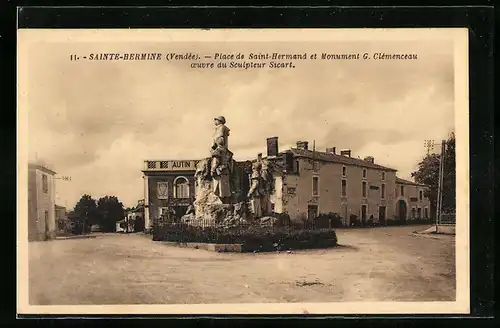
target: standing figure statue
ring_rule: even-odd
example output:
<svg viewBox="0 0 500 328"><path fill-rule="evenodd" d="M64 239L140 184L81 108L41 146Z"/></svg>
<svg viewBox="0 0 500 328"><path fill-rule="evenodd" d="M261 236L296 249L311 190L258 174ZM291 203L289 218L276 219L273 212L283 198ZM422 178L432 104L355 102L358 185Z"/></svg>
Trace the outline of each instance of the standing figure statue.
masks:
<svg viewBox="0 0 500 328"><path fill-rule="evenodd" d="M261 172L262 168L262 163L258 161L252 165L251 184L247 195L250 200L251 207L251 211L254 215L256 219L262 216L262 208L261 199L264 194L264 190L263 189Z"/></svg>
<svg viewBox="0 0 500 328"><path fill-rule="evenodd" d="M211 151L211 163L210 174L213 180L213 193L220 198L223 203L227 203L231 195L230 184L230 175L233 169L232 165L233 163L232 154L228 149L228 140L230 129L225 124L227 120L222 116L214 118L215 126Z"/></svg>
<svg viewBox="0 0 500 328"><path fill-rule="evenodd" d="M260 173L261 179L260 178L261 184L261 190L262 188L261 198L260 203L261 201L262 215L269 215L271 211L271 207L270 196L272 192L273 181L274 177L271 173L270 163L266 160L263 160L261 169Z"/></svg>

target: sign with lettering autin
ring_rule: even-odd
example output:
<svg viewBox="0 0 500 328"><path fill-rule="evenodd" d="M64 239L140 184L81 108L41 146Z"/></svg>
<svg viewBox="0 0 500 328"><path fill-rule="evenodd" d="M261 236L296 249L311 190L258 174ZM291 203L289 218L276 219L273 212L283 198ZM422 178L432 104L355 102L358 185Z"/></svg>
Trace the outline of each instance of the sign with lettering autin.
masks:
<svg viewBox="0 0 500 328"><path fill-rule="evenodd" d="M145 170L169 171L195 171L199 160L159 160L153 161L155 160L145 161Z"/></svg>

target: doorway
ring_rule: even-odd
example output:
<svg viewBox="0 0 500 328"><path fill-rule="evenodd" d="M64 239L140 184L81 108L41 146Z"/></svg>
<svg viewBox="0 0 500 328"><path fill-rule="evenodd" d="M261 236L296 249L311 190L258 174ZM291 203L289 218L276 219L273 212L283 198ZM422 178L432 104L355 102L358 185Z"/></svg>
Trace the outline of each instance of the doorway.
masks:
<svg viewBox="0 0 500 328"><path fill-rule="evenodd" d="M50 238L50 233L49 218L49 214L48 210L45 210L44 215L44 221L45 225L44 226L45 238L48 239Z"/></svg>
<svg viewBox="0 0 500 328"><path fill-rule="evenodd" d="M178 220L180 220L186 213L188 206L184 206L180 205L178 206L174 206L173 209L175 213L175 218Z"/></svg>
<svg viewBox="0 0 500 328"><path fill-rule="evenodd" d="M400 221L405 222L406 222L407 214L407 208L406 203L404 200L400 200L398 203L399 211L399 217Z"/></svg>
<svg viewBox="0 0 500 328"><path fill-rule="evenodd" d="M386 207L384 206L379 206L379 222L383 224L384 222L385 224L386 218Z"/></svg>
<svg viewBox="0 0 500 328"><path fill-rule="evenodd" d="M361 208L361 221L363 226L367 225L366 224L367 218L366 219L367 213L367 205L362 205Z"/></svg>
<svg viewBox="0 0 500 328"><path fill-rule="evenodd" d="M144 231L145 224L144 219L142 216L136 216L136 218L134 224L134 231L136 232L140 232Z"/></svg>
<svg viewBox="0 0 500 328"><path fill-rule="evenodd" d="M342 208L341 211L343 218L343 225L345 226L349 226L348 209L347 204L342 204L341 207Z"/></svg>
<svg viewBox="0 0 500 328"><path fill-rule="evenodd" d="M308 205L308 219L310 220L314 220L318 215L318 206L316 205Z"/></svg>

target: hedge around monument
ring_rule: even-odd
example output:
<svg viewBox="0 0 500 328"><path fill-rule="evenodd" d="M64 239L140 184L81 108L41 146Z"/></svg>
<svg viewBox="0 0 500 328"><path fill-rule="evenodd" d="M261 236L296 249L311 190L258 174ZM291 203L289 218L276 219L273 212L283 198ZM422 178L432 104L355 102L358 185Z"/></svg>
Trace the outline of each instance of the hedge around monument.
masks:
<svg viewBox="0 0 500 328"><path fill-rule="evenodd" d="M302 249L325 248L337 246L337 237L334 229L301 229L299 230L288 227L270 227L252 226L228 228L218 227L199 227L180 224L160 228L156 233L153 240L183 243L242 244L242 251L246 252L259 251L283 251L295 249Z"/></svg>

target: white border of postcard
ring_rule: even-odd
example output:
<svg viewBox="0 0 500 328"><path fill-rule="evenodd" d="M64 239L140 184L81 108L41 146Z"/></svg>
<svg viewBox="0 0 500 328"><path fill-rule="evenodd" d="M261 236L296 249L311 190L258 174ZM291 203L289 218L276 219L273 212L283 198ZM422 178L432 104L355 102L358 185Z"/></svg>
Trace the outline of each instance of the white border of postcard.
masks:
<svg viewBox="0 0 500 328"><path fill-rule="evenodd" d="M39 306L29 305L27 220L19 219L27 217L27 163L27 120L23 105L26 100L23 85L18 84L17 149L17 198L17 239L17 304L18 314L180 314L303 314L305 310L311 314L459 314L470 313L469 268L469 154L468 63L468 30L464 28L442 28L438 29L271 29L262 30L242 29L201 30L137 29L88 29L84 30L66 29L18 29L18 79L23 75L25 64L23 55L31 44L41 41L46 42L68 41L77 42L211 42L219 41L232 42L278 41L310 42L314 41L373 40L409 41L428 40L452 40L454 45L455 111L456 155L456 181L457 185L456 206L456 302L346 302L324 303L206 304L139 305L75 305Z"/></svg>

